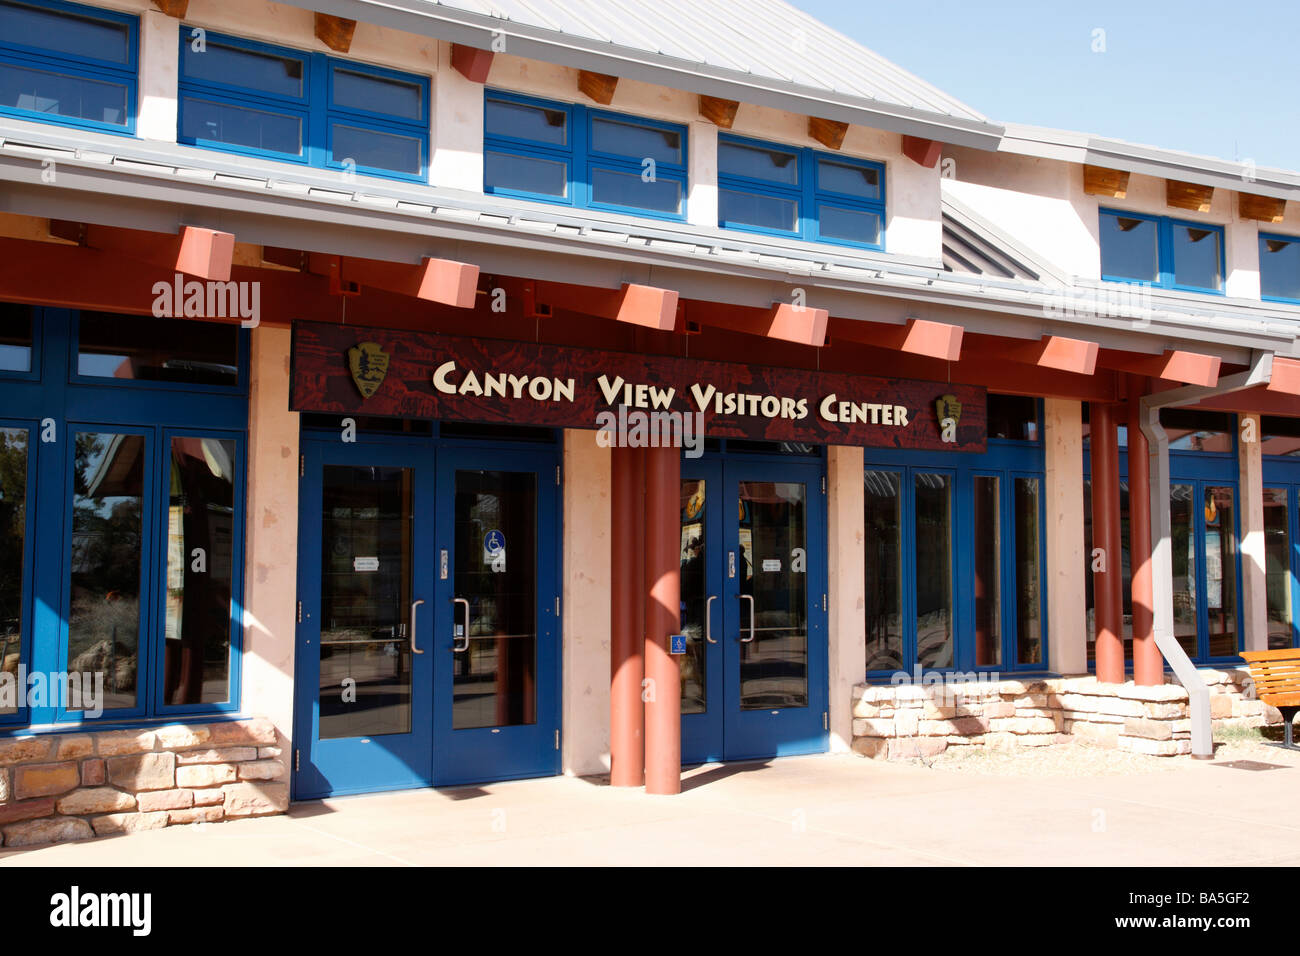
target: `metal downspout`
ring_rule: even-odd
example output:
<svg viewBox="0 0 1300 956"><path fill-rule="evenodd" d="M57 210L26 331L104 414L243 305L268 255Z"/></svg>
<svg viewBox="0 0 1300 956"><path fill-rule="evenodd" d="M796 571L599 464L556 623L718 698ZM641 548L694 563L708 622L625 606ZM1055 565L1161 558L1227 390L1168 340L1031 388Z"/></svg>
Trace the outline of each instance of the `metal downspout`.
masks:
<svg viewBox="0 0 1300 956"><path fill-rule="evenodd" d="M1223 379L1216 387L1188 386L1145 396L1141 400L1141 428L1148 441L1152 531L1152 580L1154 631L1156 645L1188 693L1191 716L1193 757L1213 759L1209 691L1197 669L1174 635L1169 457L1167 435L1159 421L1160 408L1191 404L1206 398L1225 394L1268 383L1271 378L1273 353L1254 352L1249 370Z"/></svg>

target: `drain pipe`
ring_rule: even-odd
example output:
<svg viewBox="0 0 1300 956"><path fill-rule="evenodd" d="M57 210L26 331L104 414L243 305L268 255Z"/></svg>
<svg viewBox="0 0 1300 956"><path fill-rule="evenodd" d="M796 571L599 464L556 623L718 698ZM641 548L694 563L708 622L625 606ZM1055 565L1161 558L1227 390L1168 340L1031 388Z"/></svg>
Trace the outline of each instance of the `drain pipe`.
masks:
<svg viewBox="0 0 1300 956"><path fill-rule="evenodd" d="M1271 380L1273 354L1255 351L1252 355L1249 370L1222 379L1215 387L1188 386L1141 397L1141 428L1148 442L1152 531L1152 578L1154 633L1156 645L1188 693L1192 728L1192 755L1201 759L1213 759L1209 690L1195 666L1174 635L1170 487L1168 437L1159 420L1161 408L1183 406L1267 383Z"/></svg>

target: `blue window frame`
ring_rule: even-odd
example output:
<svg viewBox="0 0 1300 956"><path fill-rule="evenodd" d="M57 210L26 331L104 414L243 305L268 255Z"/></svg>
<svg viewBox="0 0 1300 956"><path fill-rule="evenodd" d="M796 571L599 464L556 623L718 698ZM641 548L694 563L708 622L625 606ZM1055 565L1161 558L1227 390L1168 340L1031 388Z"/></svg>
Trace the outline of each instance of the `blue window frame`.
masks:
<svg viewBox="0 0 1300 956"><path fill-rule="evenodd" d="M1099 212L1099 238L1102 278L1107 281L1139 282L1162 288L1222 294L1225 271L1224 229L1220 226L1104 208Z"/></svg>
<svg viewBox="0 0 1300 956"><path fill-rule="evenodd" d="M188 29L182 27L178 92L178 142L317 167L361 172L369 175L421 182L427 181L429 141L429 78L311 53L210 33L199 43Z"/></svg>
<svg viewBox="0 0 1300 956"><path fill-rule="evenodd" d="M685 219L687 196L687 130L685 126L498 91L488 91L485 96L485 192L584 208L604 209L678 221Z"/></svg>
<svg viewBox="0 0 1300 956"><path fill-rule="evenodd" d="M13 672L18 661L31 673L103 673L105 698L102 716L85 715L75 702L47 697L30 707L0 709L0 729L84 723L100 726L193 714L237 712L241 656L248 359L247 331L185 320L144 318L0 304L0 319L26 310L32 331L21 338L30 350L29 369L0 370L0 514L6 546L0 546L0 666Z"/></svg>
<svg viewBox="0 0 1300 956"><path fill-rule="evenodd" d="M885 166L880 163L724 134L719 137L718 173L719 187L719 227L881 250L885 243Z"/></svg>
<svg viewBox="0 0 1300 956"><path fill-rule="evenodd" d="M1039 427L1041 404L1032 399L1032 420L1021 420L1016 433L1035 437L1024 439L990 438L984 454L946 454L868 448L865 466L865 520L870 544L866 558L865 610L867 637L867 673L874 680L919 667L929 670L1037 672L1047 671L1045 465ZM1004 396L990 396L990 419L994 408Z"/></svg>
<svg viewBox="0 0 1300 956"><path fill-rule="evenodd" d="M1260 232L1259 237L1259 261L1261 288L1261 298L1266 301L1291 302L1300 302L1300 237Z"/></svg>
<svg viewBox="0 0 1300 956"><path fill-rule="evenodd" d="M135 134L138 60L138 17L52 0L0 0L0 113L40 121L129 135Z"/></svg>

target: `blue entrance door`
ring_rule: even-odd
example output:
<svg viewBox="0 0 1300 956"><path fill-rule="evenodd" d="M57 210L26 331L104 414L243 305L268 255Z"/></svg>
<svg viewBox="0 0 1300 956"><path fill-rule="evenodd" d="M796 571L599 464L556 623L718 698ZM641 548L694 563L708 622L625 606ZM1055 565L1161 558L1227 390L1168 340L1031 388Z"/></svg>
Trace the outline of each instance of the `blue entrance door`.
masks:
<svg viewBox="0 0 1300 956"><path fill-rule="evenodd" d="M683 630L687 637L687 653L683 658L683 763L779 756L824 751L826 744L827 661L825 539L825 507L821 464L736 456L718 461L685 461L682 468L682 574Z"/></svg>
<svg viewBox="0 0 1300 956"><path fill-rule="evenodd" d="M554 451L469 447L444 449L440 454L438 477L438 574L434 640L434 781L438 785L556 774L560 769L559 730L559 500L558 463Z"/></svg>
<svg viewBox="0 0 1300 956"><path fill-rule="evenodd" d="M554 450L470 443L391 442L351 443L305 437L300 505L299 568L295 798L506 779L559 773L559 615L558 460Z"/></svg>
<svg viewBox="0 0 1300 956"><path fill-rule="evenodd" d="M305 442L300 500L296 742L294 796L301 799L344 793L427 786L431 779L434 578L429 543L434 534L434 461L428 446L368 446L335 440Z"/></svg>

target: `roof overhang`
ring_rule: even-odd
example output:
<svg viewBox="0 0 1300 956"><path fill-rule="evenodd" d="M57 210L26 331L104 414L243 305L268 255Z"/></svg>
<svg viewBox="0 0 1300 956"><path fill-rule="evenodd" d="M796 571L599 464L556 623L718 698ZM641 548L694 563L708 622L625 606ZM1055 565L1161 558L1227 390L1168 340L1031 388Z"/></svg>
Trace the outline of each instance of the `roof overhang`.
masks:
<svg viewBox="0 0 1300 956"><path fill-rule="evenodd" d="M1004 129L1000 124L965 119L806 86L561 33L513 21L445 7L434 7L403 0L278 0L292 6L481 49L492 49L494 33L508 36L509 54L577 69L603 73L694 93L767 107L990 151L998 149Z"/></svg>
<svg viewBox="0 0 1300 956"><path fill-rule="evenodd" d="M1284 199L1300 199L1300 173L1272 168L1258 167L1248 161L1229 161L1076 132L1008 123L999 151L1015 154L1128 171L1150 176Z"/></svg>

